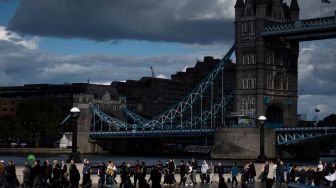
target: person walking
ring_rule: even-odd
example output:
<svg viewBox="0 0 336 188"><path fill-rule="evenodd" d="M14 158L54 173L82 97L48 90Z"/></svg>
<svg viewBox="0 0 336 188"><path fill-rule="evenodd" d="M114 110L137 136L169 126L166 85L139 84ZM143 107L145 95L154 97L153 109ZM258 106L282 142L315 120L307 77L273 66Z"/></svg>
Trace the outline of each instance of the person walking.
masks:
<svg viewBox="0 0 336 188"><path fill-rule="evenodd" d="M266 188L272 188L274 182L275 174L275 166L273 162L271 160L268 165L264 166L269 169L268 170L266 181Z"/></svg>
<svg viewBox="0 0 336 188"><path fill-rule="evenodd" d="M67 179L69 174L68 173L68 169L66 164L64 160L62 160L60 169L61 173L61 187L69 187L69 180Z"/></svg>
<svg viewBox="0 0 336 188"><path fill-rule="evenodd" d="M79 187L80 175L80 174L75 163L74 164L74 160L71 160L70 165L69 171L70 183L70 187L73 188L77 188Z"/></svg>
<svg viewBox="0 0 336 188"><path fill-rule="evenodd" d="M5 170L7 185L10 188L15 188L20 185L19 184L19 183L17 179L16 172L16 168L13 161L11 159L8 163L8 165Z"/></svg>
<svg viewBox="0 0 336 188"><path fill-rule="evenodd" d="M223 177L224 171L224 166L220 163L222 162L218 162L218 166L217 171L219 179L221 177Z"/></svg>
<svg viewBox="0 0 336 188"><path fill-rule="evenodd" d="M201 183L203 184L206 180L207 174L209 167L206 161L207 160L204 160L202 165L201 168Z"/></svg>
<svg viewBox="0 0 336 188"><path fill-rule="evenodd" d="M123 162L120 167L120 178L121 180L119 188L121 188L126 185L126 181L128 173L127 175L127 167L125 162Z"/></svg>
<svg viewBox="0 0 336 188"><path fill-rule="evenodd" d="M232 179L231 183L232 187L235 181L236 187L238 184L237 177L239 173L239 169L236 164L236 162L233 162L231 169L231 173Z"/></svg>
<svg viewBox="0 0 336 188"><path fill-rule="evenodd" d="M22 186L24 188L28 188L29 186L29 179L31 170L31 166L27 163L29 162L25 162L25 166L23 170L22 171L23 175L23 179ZM0 186L1 188L1 184Z"/></svg>
<svg viewBox="0 0 336 188"><path fill-rule="evenodd" d="M114 163L113 161L109 161L108 164L106 172L106 183L107 187L112 188L112 187L114 183L115 168Z"/></svg>
<svg viewBox="0 0 336 188"><path fill-rule="evenodd" d="M40 160L35 160L34 163L34 165L31 170L30 174L29 183L30 187L35 188L39 187L40 185L40 181L41 183L40 178L41 178L40 176L42 172L41 173Z"/></svg>
<svg viewBox="0 0 336 188"><path fill-rule="evenodd" d="M210 175L209 179L209 183L215 183L214 172L215 174L215 168L213 163L211 161L210 163L209 168L208 172L209 170L209 177Z"/></svg>
<svg viewBox="0 0 336 188"><path fill-rule="evenodd" d="M193 184L197 184L196 180L196 176L198 167L198 162L194 159L196 158L192 158L192 160L191 165L193 169L192 176L192 182Z"/></svg>
<svg viewBox="0 0 336 188"><path fill-rule="evenodd" d="M186 185L188 186L192 186L193 184L191 178L193 170L192 165L191 167L191 163L192 162L188 161L187 166L187 174Z"/></svg>
<svg viewBox="0 0 336 188"><path fill-rule="evenodd" d="M85 187L91 187L91 183L92 183L90 175L90 170L91 168L89 160L85 159L84 158L83 174L82 186Z"/></svg>
<svg viewBox="0 0 336 188"><path fill-rule="evenodd" d="M98 174L97 174L99 178L98 183L98 187L100 188L104 188L105 184L106 168L105 164L104 162L100 162L98 166Z"/></svg>
<svg viewBox="0 0 336 188"><path fill-rule="evenodd" d="M61 171L59 167L59 164L56 162L58 161L54 162L54 167L52 171L52 187L55 188L61 188Z"/></svg>
<svg viewBox="0 0 336 188"><path fill-rule="evenodd" d="M224 178L222 175L219 179L218 188L228 188Z"/></svg>
<svg viewBox="0 0 336 188"><path fill-rule="evenodd" d="M162 188L161 184L160 183L161 179L161 175L159 171L158 166L155 166L155 164L152 168L152 170L150 174L150 178L149 178L148 182L152 181L152 188Z"/></svg>
<svg viewBox="0 0 336 188"><path fill-rule="evenodd" d="M179 186L183 185L184 187L186 182L187 176L186 178L187 170L187 166L185 165L183 160L181 160L179 168L180 170L180 181Z"/></svg>

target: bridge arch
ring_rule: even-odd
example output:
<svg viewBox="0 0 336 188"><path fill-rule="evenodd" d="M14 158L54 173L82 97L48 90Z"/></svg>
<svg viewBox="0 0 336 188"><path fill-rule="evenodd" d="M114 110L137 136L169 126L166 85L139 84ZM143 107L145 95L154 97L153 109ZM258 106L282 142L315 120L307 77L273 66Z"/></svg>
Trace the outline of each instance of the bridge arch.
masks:
<svg viewBox="0 0 336 188"><path fill-rule="evenodd" d="M277 105L271 105L267 107L266 112L267 123L267 127L273 127L271 128L279 127L283 127L284 121L283 122L284 116L284 112L282 108Z"/></svg>

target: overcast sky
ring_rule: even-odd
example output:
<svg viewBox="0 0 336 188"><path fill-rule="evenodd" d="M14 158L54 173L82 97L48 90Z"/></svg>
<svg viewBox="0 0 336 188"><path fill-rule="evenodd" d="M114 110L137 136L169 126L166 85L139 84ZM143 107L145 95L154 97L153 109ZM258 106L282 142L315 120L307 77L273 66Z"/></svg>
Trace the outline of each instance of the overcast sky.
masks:
<svg viewBox="0 0 336 188"><path fill-rule="evenodd" d="M112 0L33 0L0 0L0 86L21 85L29 83L47 83L86 82L89 77L92 83L109 83L115 80L139 79L143 76L150 76L150 66L154 67L155 73L161 78L169 78L171 74L194 65L197 60L209 55L220 59L232 44L234 39L233 26L235 0ZM299 112L314 116L313 112L316 107L321 110L319 116L323 117L336 111L336 85L334 81L336 76L335 55L336 44L335 40L325 40L321 41L300 43L299 74L299 88L302 92L299 98ZM336 8L336 0L331 0L332 4L322 5L319 0L299 0L301 11L301 18L310 18L333 15Z"/></svg>

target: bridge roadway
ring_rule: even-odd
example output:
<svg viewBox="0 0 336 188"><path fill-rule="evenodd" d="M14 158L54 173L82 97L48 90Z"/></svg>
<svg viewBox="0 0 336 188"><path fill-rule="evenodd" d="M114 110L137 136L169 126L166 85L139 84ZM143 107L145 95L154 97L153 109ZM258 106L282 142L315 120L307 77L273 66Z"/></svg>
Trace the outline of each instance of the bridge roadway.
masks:
<svg viewBox="0 0 336 188"><path fill-rule="evenodd" d="M262 31L262 36L267 37L273 37L277 38L280 37L284 38L288 41L294 40L295 41L305 41L325 39L334 38L336 37L336 13L335 16L326 17L294 21L281 23L273 22L269 22L265 27L263 33Z"/></svg>
<svg viewBox="0 0 336 188"><path fill-rule="evenodd" d="M185 129L176 129L172 130L154 130L134 131L136 130L128 131L121 131L99 132L90 132L89 136L93 140L101 139L122 138L142 138L165 137L177 137L200 136L211 136L215 134L216 129L193 129L189 130ZM325 136L330 136L336 134L336 127L299 127L295 128L275 128L276 135L277 145L288 145L309 140L310 139L314 139Z"/></svg>

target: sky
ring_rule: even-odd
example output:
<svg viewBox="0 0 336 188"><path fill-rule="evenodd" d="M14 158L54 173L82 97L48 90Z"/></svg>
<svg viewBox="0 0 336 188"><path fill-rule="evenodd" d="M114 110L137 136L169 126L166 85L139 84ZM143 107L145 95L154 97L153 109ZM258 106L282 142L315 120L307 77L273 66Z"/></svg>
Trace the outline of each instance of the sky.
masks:
<svg viewBox="0 0 336 188"><path fill-rule="evenodd" d="M67 82L85 82L89 79L91 83L109 84L113 81L121 81L129 79L139 79L144 76L151 76L150 67L153 67L156 75L161 78L170 78L170 75L195 65L197 59L202 60L204 56L222 57L234 42L234 8L235 0L115 0L33 0L0 0L0 86L9 86L38 83L52 83L61 84ZM333 39L300 43L299 72L299 113L305 113L311 118L314 114L315 108L320 108L319 119L336 112L336 66L334 65L336 57L336 43ZM336 0L331 0L331 4L324 5L318 0L298 0L301 10L300 19L334 15L336 8Z"/></svg>

